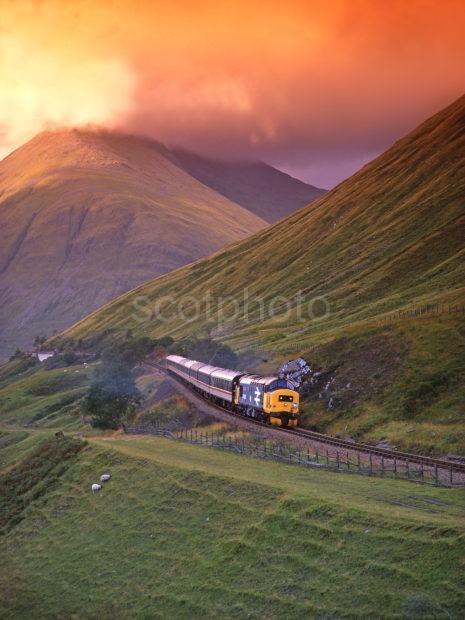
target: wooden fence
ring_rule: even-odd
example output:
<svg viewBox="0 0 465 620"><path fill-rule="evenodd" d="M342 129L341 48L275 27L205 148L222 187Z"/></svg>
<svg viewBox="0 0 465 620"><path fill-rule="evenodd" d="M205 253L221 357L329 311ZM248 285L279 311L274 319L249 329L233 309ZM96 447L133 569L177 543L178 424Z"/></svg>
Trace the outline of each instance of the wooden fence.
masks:
<svg viewBox="0 0 465 620"><path fill-rule="evenodd" d="M427 304L423 306L414 307L410 309L397 311L390 313L383 317L377 319L379 323L384 323L406 319L425 318L435 316L450 315L454 315L458 317L465 317L465 305Z"/></svg>
<svg viewBox="0 0 465 620"><path fill-rule="evenodd" d="M300 448L283 441L273 441L257 436L244 437L200 431L196 429L180 429L174 430L156 426L145 426L143 427L126 427L125 432L131 434L163 436L170 439L224 450L251 457L311 468L322 468L338 472L355 473L361 475L403 479L421 483L443 486L465 486L464 475L454 470L452 465L443 468L408 462L408 460L384 457L329 448L322 450L314 447Z"/></svg>

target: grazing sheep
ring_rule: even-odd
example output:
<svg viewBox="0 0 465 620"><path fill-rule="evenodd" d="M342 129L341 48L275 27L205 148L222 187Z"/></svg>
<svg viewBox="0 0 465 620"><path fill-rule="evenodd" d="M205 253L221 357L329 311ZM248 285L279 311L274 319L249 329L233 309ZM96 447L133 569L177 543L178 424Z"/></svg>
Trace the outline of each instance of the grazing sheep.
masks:
<svg viewBox="0 0 465 620"><path fill-rule="evenodd" d="M109 480L110 480L110 474L106 473L102 475L101 474L100 480L101 482L105 482Z"/></svg>
<svg viewBox="0 0 465 620"><path fill-rule="evenodd" d="M92 493L94 493L100 491L102 487L101 485L95 483L91 485L91 489Z"/></svg>

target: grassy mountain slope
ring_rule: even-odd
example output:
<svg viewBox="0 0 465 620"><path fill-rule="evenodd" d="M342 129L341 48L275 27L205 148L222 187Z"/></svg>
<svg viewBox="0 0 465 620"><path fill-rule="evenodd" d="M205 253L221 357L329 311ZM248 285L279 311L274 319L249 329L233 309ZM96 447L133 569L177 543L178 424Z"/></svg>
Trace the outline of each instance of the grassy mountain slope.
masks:
<svg viewBox="0 0 465 620"><path fill-rule="evenodd" d="M459 618L463 611L463 582L464 499L459 491L414 486L408 483L365 478L257 461L211 449L179 444L160 438L107 439L93 442L66 463L46 494L40 494L23 508L22 518L1 540L0 606L2 618L32 617L146 617L207 618L410 617ZM106 469L113 477L98 496L90 494L90 484ZM23 444L27 459L31 459L30 439L16 444L17 457ZM35 449L43 455L45 438L34 437ZM57 473L42 465L47 481ZM28 481L17 476L23 490ZM27 471L27 460L20 471Z"/></svg>
<svg viewBox="0 0 465 620"><path fill-rule="evenodd" d="M263 220L199 182L170 161L163 146L148 140L106 132L78 130L59 130L40 134L0 162L0 302L1 321L0 346L5 350L29 344L34 334L62 329L114 297L148 279L172 270L265 227Z"/></svg>
<svg viewBox="0 0 465 620"><path fill-rule="evenodd" d="M130 327L136 332L157 335L170 334L177 338L188 335L209 333L241 349L256 347L266 350L258 356L273 365L300 352L323 367L339 386L335 399L341 402L331 413L327 408L331 395L316 393L310 401L307 423L322 429L366 437L378 431L388 437L393 435L396 417L406 424L399 441L408 447L439 445L437 432L444 440L443 447L455 445L457 426L464 420L465 334L462 315L385 323L385 313L422 304L465 304L465 96L418 127L363 169L318 200L269 229L212 256L139 287L81 321L65 334L64 338L94 338L113 330L121 332ZM146 299L143 311L134 304L137 298ZM309 316L307 303L313 301L314 316ZM229 296L235 297L239 310L226 300ZM295 299L301 293L301 316ZM463 431L458 442L465 449ZM421 421L422 437L415 423Z"/></svg>
<svg viewBox="0 0 465 620"><path fill-rule="evenodd" d="M18 371L4 378L5 371L11 367L12 363L0 367L0 425L5 426L14 426L44 428L76 429L82 426L80 407L80 400L87 391L95 365L74 364L65 368L48 369L38 364L23 371Z"/></svg>
<svg viewBox="0 0 465 620"><path fill-rule="evenodd" d="M269 222L274 223L324 194L326 190L309 185L282 172L263 162L230 162L213 160L182 149L172 149L174 161L195 178Z"/></svg>
<svg viewBox="0 0 465 620"><path fill-rule="evenodd" d="M215 255L145 284L112 302L73 327L68 334L83 335L108 327L129 326L134 297L144 295L153 302L167 294L175 298L162 306L163 318L141 323L140 331L186 333L197 327L206 327L206 315L202 311L193 323L182 322L174 312L180 297L190 295L199 300L209 291L212 297L211 312L215 315L217 297L235 296L244 310L243 293L247 287L249 295L248 322L225 323L225 334L242 345L246 336L261 342L259 329L269 326L278 338L281 315L277 304L275 316L259 322L260 306L254 300L254 295L268 302L281 294L293 302L293 296L300 291L305 301L324 295L329 305L329 317L318 323L303 320L299 339L306 338L313 330L364 319L419 301L457 301L464 296L465 216L464 194L465 190L465 96L427 121L353 176L315 202L268 229ZM276 340L296 339L292 333ZM185 314L189 313L189 305L186 301ZM298 321L289 315L287 322Z"/></svg>

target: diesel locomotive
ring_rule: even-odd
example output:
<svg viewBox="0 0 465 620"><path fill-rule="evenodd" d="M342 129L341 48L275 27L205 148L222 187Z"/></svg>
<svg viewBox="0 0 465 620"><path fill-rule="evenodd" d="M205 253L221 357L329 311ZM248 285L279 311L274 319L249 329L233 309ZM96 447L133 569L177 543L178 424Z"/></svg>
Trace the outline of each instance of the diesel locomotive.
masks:
<svg viewBox="0 0 465 620"><path fill-rule="evenodd" d="M170 355L165 358L166 369L179 377L204 396L214 401L235 413L256 419L273 425L287 427L296 427L299 423L299 394L290 382L275 376L262 376L213 366L177 355Z"/></svg>

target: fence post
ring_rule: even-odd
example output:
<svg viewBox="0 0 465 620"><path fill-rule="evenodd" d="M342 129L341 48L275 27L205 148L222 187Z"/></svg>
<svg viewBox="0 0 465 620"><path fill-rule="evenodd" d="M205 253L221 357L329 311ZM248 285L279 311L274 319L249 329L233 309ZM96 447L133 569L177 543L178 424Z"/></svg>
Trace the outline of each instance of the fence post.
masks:
<svg viewBox="0 0 465 620"><path fill-rule="evenodd" d="M453 483L453 472L452 463L450 466L450 484L452 487Z"/></svg>
<svg viewBox="0 0 465 620"><path fill-rule="evenodd" d="M316 449L315 458L316 458L316 462L319 463L319 456L318 449ZM309 457L309 448L307 448L307 458L308 462L310 460Z"/></svg>
<svg viewBox="0 0 465 620"><path fill-rule="evenodd" d="M338 471L340 467L339 455L339 451L336 451L336 456L337 466Z"/></svg>
<svg viewBox="0 0 465 620"><path fill-rule="evenodd" d="M439 465L435 464L435 483L437 486L439 482L438 477L438 466Z"/></svg>
<svg viewBox="0 0 465 620"><path fill-rule="evenodd" d="M326 449L326 463L329 467L329 458L328 449Z"/></svg>
<svg viewBox="0 0 465 620"><path fill-rule="evenodd" d="M394 476L397 477L397 460L398 459L394 458Z"/></svg>
<svg viewBox="0 0 465 620"><path fill-rule="evenodd" d="M358 470L359 474L361 470L361 460L360 453L357 453L357 458Z"/></svg>
<svg viewBox="0 0 465 620"><path fill-rule="evenodd" d="M424 480L424 470L423 461L420 465L420 477L423 482Z"/></svg>
<svg viewBox="0 0 465 620"><path fill-rule="evenodd" d="M406 463L406 473L408 479L410 476L409 461L407 458Z"/></svg>
<svg viewBox="0 0 465 620"><path fill-rule="evenodd" d="M381 459L381 476L384 476L384 469L385 471L384 462L384 456L382 456Z"/></svg>
<svg viewBox="0 0 465 620"><path fill-rule="evenodd" d="M370 470L370 477L373 473L373 468L372 455L370 452L369 456Z"/></svg>

